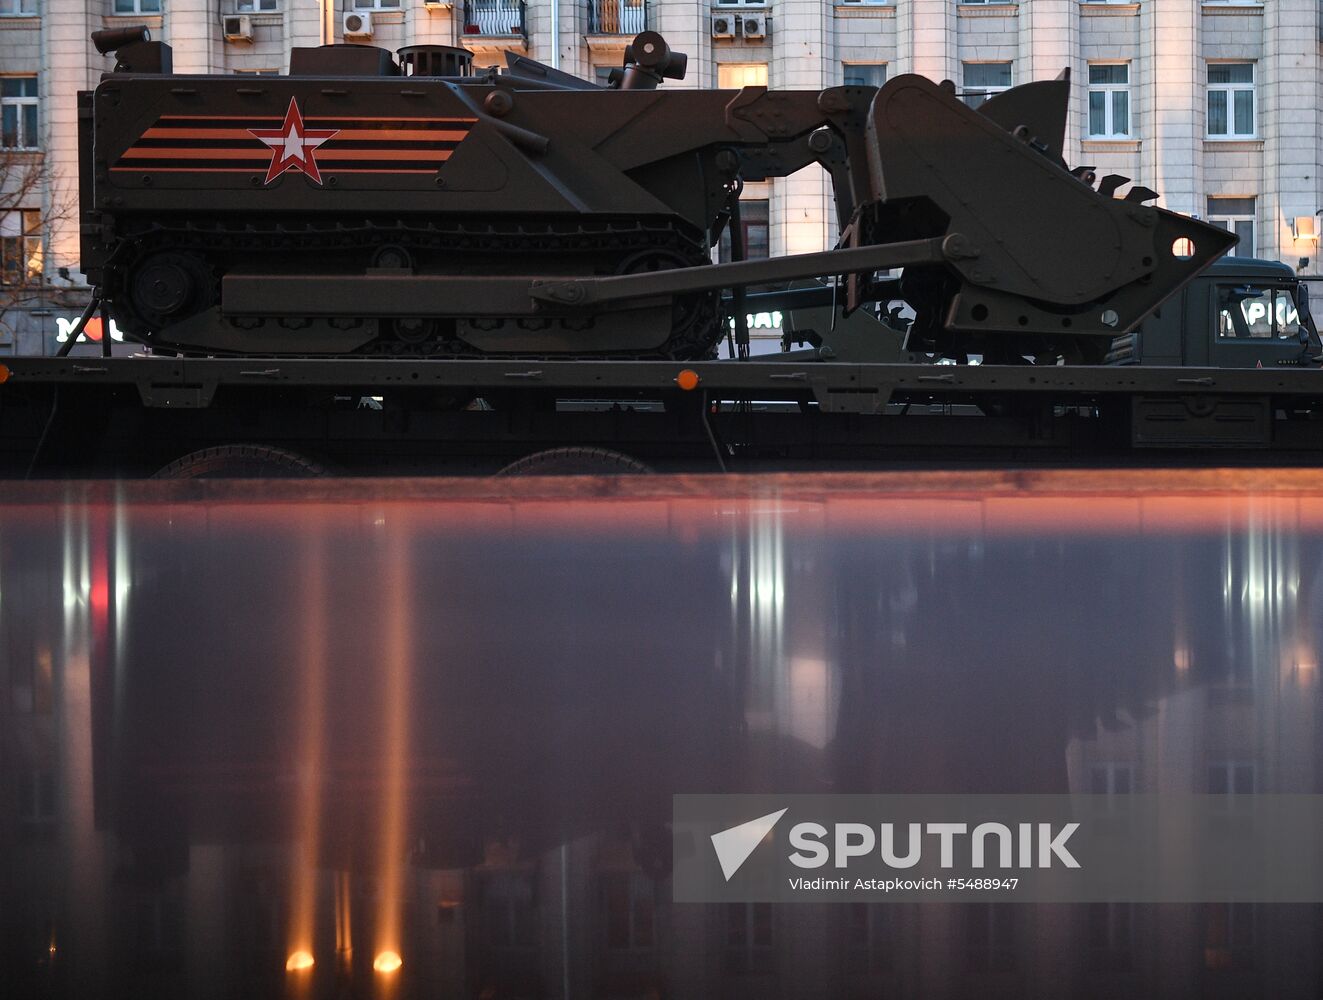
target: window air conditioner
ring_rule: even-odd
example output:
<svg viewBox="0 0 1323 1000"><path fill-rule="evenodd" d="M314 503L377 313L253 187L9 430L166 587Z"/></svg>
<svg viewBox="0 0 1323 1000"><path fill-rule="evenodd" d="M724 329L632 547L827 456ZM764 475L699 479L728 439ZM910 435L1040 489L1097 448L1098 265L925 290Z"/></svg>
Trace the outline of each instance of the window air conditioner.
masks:
<svg viewBox="0 0 1323 1000"><path fill-rule="evenodd" d="M743 36L748 39L759 39L764 38L770 29L769 19L764 16L743 16L741 28Z"/></svg>
<svg viewBox="0 0 1323 1000"><path fill-rule="evenodd" d="M343 14L343 33L345 38L371 38L373 34L372 17L369 11L350 11Z"/></svg>
<svg viewBox="0 0 1323 1000"><path fill-rule="evenodd" d="M251 16L245 15L234 15L223 17L223 31L225 40L229 42L251 42L253 38L253 29Z"/></svg>

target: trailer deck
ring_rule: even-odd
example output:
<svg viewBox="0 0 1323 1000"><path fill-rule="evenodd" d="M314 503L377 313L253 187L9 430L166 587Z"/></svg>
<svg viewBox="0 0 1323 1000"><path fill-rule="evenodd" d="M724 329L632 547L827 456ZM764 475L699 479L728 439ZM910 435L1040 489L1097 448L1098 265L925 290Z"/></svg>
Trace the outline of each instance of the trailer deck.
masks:
<svg viewBox="0 0 1323 1000"><path fill-rule="evenodd" d="M347 474L490 473L521 457L552 447L608 448L665 471L1035 465L1316 464L1323 453L1323 375L1304 368L1224 369L1134 367L848 364L784 355L776 360L682 362L557 360L259 359L127 357L10 358L0 390L0 474L8 477L141 476L199 448L255 442L296 451Z"/></svg>

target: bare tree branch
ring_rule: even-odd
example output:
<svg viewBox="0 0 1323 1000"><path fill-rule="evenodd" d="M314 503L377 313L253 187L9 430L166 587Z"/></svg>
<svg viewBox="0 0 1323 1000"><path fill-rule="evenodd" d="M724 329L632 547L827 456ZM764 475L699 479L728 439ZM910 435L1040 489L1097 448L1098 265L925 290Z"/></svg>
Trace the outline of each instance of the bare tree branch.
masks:
<svg viewBox="0 0 1323 1000"><path fill-rule="evenodd" d="M51 167L48 158L40 151L0 148L0 251L0 330L13 343L23 312L33 308L69 309L80 308L88 290L56 275L51 265L50 254L56 232L77 226L78 211L76 186Z"/></svg>

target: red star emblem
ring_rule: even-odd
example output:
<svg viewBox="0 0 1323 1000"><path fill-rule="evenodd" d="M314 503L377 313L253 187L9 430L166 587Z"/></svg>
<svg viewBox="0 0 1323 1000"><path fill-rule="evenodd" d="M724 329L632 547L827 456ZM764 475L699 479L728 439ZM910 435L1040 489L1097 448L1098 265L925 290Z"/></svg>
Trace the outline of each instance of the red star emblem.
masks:
<svg viewBox="0 0 1323 1000"><path fill-rule="evenodd" d="M286 171L295 170L302 172L318 185L322 184L321 175L313 153L318 147L338 134L339 130L306 129L295 99L291 98L282 126L278 129L262 130L249 130L252 135L272 149L272 158L263 184L268 184Z"/></svg>

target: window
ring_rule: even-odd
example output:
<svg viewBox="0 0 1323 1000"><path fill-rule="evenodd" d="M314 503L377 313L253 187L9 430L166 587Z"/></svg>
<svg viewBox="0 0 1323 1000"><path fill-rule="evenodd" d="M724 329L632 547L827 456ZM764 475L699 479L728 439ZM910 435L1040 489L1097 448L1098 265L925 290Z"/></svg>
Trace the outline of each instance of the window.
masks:
<svg viewBox="0 0 1323 1000"><path fill-rule="evenodd" d="M740 199L740 218L741 228L744 235L745 260L769 259L770 254L769 201L765 199ZM719 244L719 262L725 263L733 261L730 230L728 225L722 232Z"/></svg>
<svg viewBox="0 0 1323 1000"><path fill-rule="evenodd" d="M162 9L161 4L163 0L113 0L113 13L119 15L146 14L160 14Z"/></svg>
<svg viewBox="0 0 1323 1000"><path fill-rule="evenodd" d="M877 5L894 5L895 0L837 0L837 2L842 2L847 5L852 4Z"/></svg>
<svg viewBox="0 0 1323 1000"><path fill-rule="evenodd" d="M736 89L748 86L766 86L768 82L768 68L766 63L721 63L718 67L718 89Z"/></svg>
<svg viewBox="0 0 1323 1000"><path fill-rule="evenodd" d="M1239 237L1239 243L1228 252L1228 256L1247 257L1254 257L1256 249L1255 242L1255 199L1239 197L1212 197L1207 198L1207 214L1209 223L1234 233Z"/></svg>
<svg viewBox="0 0 1323 1000"><path fill-rule="evenodd" d="M1289 288L1271 287L1246 283L1239 285L1218 285L1219 322L1217 335L1222 339L1247 340L1279 339L1294 342L1298 341L1300 329L1297 309ZM1232 767L1249 769L1248 776L1233 769L1229 774L1224 769L1225 765L1218 765L1216 775L1210 770L1210 785L1216 784L1221 791L1231 790L1242 791L1236 785L1247 780L1253 785L1253 764L1241 764Z"/></svg>
<svg viewBox="0 0 1323 1000"><path fill-rule="evenodd" d="M1089 120L1088 135L1093 138L1124 138L1130 136L1128 63L1116 64L1090 64L1088 98Z"/></svg>
<svg viewBox="0 0 1323 1000"><path fill-rule="evenodd" d="M279 10L279 0L237 0L236 9L237 13L251 13L274 12Z"/></svg>
<svg viewBox="0 0 1323 1000"><path fill-rule="evenodd" d="M1012 81L1012 65L1009 61L996 63L963 63L964 100L971 108L977 108L991 95L1009 89Z"/></svg>
<svg viewBox="0 0 1323 1000"><path fill-rule="evenodd" d="M1256 135L1255 113L1254 63L1209 63L1207 91L1207 134L1209 138L1250 138Z"/></svg>
<svg viewBox="0 0 1323 1000"><path fill-rule="evenodd" d="M647 28L647 8L643 0L591 0L588 9L588 30L590 34L613 34L635 36Z"/></svg>
<svg viewBox="0 0 1323 1000"><path fill-rule="evenodd" d="M353 0L353 5L355 9L364 10L398 10L401 6L401 0Z"/></svg>
<svg viewBox="0 0 1323 1000"><path fill-rule="evenodd" d="M769 5L768 0L714 0L715 6L748 6L765 7Z"/></svg>
<svg viewBox="0 0 1323 1000"><path fill-rule="evenodd" d="M845 86L863 86L880 87L886 82L887 64L883 63L845 63L843 67L843 81Z"/></svg>
<svg viewBox="0 0 1323 1000"><path fill-rule="evenodd" d="M0 0L0 16L33 16L39 13L39 5L38 0Z"/></svg>
<svg viewBox="0 0 1323 1000"><path fill-rule="evenodd" d="M43 273L43 259L40 215L39 211L26 209L0 213L0 285L13 286L39 282Z"/></svg>
<svg viewBox="0 0 1323 1000"><path fill-rule="evenodd" d="M466 20L463 30L465 34L494 36L499 35L524 35L524 19L519 0L470 0L464 4ZM398 9L400 5L399 0L393 0L389 5L393 9ZM372 7L366 3L362 6Z"/></svg>
<svg viewBox="0 0 1323 1000"><path fill-rule="evenodd" d="M38 78L34 76L11 76L0 79L0 146L13 149L35 149L39 147L38 117Z"/></svg>

